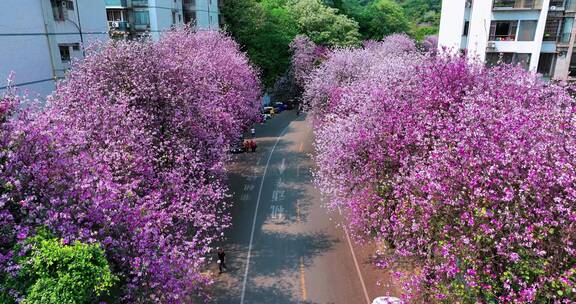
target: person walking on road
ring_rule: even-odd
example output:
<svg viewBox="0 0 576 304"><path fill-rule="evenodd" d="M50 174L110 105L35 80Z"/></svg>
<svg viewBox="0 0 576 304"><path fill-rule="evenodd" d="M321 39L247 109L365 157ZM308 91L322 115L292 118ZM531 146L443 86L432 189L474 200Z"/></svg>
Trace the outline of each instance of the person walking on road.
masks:
<svg viewBox="0 0 576 304"><path fill-rule="evenodd" d="M253 128L252 126L251 131L252 138L255 138L255 134L256 132L254 126Z"/></svg>
<svg viewBox="0 0 576 304"><path fill-rule="evenodd" d="M227 267L225 263L225 255L226 255L223 249L222 248L218 248L217 255L217 262L219 269L219 274L222 274L223 270L223 269L227 270Z"/></svg>
<svg viewBox="0 0 576 304"><path fill-rule="evenodd" d="M255 141L253 140L251 140L250 143L250 147L252 152L255 152L256 151L257 145Z"/></svg>

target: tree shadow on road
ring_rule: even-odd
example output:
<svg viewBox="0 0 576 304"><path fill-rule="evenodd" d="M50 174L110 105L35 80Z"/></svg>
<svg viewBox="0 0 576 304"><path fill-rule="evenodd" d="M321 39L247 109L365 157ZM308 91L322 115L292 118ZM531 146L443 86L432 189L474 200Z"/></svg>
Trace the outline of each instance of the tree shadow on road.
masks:
<svg viewBox="0 0 576 304"><path fill-rule="evenodd" d="M321 233L306 233L294 234L274 232L263 232L259 238L258 250L253 252L251 260L245 298L245 303L271 303L278 304L299 303L299 268L301 262L306 267L318 255L330 250L339 241ZM232 257L229 261L229 273L223 274L213 288L215 297L213 303L232 303L239 302L245 265L245 255ZM279 253L278 248L284 249ZM304 304L309 302L300 302Z"/></svg>

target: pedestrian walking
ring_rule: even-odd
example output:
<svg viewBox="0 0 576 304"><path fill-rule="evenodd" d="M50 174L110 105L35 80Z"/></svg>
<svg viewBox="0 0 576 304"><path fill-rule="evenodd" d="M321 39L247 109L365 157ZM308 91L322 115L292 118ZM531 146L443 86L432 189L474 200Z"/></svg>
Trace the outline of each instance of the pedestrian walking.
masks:
<svg viewBox="0 0 576 304"><path fill-rule="evenodd" d="M244 150L245 152L249 152L251 147L250 144L249 140L245 140L243 144Z"/></svg>
<svg viewBox="0 0 576 304"><path fill-rule="evenodd" d="M254 126L252 129L251 127L251 132L252 138L255 138L255 134L256 132Z"/></svg>
<svg viewBox="0 0 576 304"><path fill-rule="evenodd" d="M218 248L217 255L217 263L219 267L219 273L220 275L223 271L224 270L222 269L227 270L227 267L225 263L225 257L226 255L223 249L222 248Z"/></svg>
<svg viewBox="0 0 576 304"><path fill-rule="evenodd" d="M256 151L257 145L255 141L253 140L251 140L250 143L250 147L252 152L255 152Z"/></svg>

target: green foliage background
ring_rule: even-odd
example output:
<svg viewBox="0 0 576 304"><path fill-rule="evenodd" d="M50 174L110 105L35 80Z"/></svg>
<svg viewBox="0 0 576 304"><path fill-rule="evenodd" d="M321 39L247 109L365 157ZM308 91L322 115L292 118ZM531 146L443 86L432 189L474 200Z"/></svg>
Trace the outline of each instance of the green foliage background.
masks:
<svg viewBox="0 0 576 304"><path fill-rule="evenodd" d="M423 39L426 35L437 34L440 16L441 0L222 0L222 12L226 28L247 53L253 63L260 69L265 87L272 88L277 80L288 71L290 55L288 45L297 34L305 34L314 42L321 45L341 47L356 45L367 39L379 40L390 34L404 32L419 40Z"/></svg>

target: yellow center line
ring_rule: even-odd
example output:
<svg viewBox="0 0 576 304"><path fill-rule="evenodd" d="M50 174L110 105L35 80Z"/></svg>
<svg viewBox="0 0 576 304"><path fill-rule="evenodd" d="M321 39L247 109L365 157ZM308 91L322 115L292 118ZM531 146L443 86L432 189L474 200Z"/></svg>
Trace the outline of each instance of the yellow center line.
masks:
<svg viewBox="0 0 576 304"><path fill-rule="evenodd" d="M303 142L301 142L299 148L299 152L303 152Z"/></svg>
<svg viewBox="0 0 576 304"><path fill-rule="evenodd" d="M305 280L305 273L303 257L301 257L300 262L300 277L301 293L301 297L302 301L306 301L307 299L307 292Z"/></svg>

